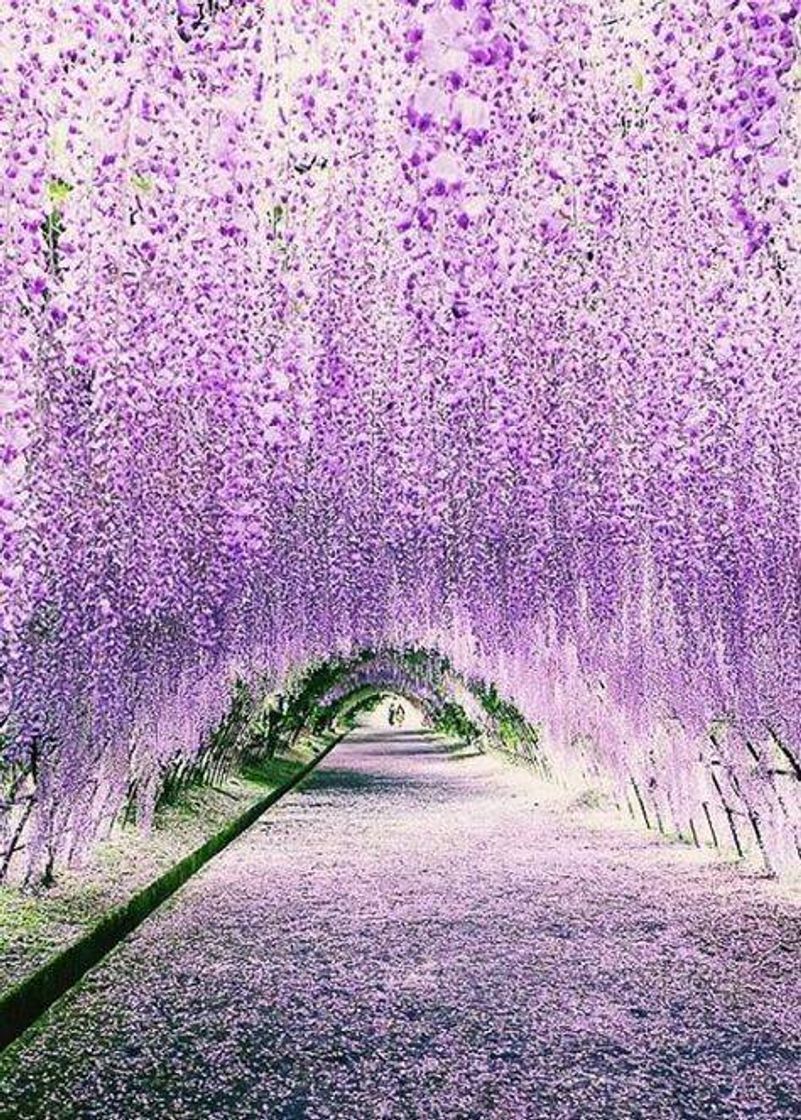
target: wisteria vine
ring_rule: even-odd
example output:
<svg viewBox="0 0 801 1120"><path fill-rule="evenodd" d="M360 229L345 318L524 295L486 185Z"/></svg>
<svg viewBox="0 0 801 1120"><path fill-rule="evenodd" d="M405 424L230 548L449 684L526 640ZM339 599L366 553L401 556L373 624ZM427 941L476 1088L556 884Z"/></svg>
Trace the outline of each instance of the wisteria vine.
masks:
<svg viewBox="0 0 801 1120"><path fill-rule="evenodd" d="M292 668L368 646L426 644L511 694L565 768L581 753L622 788L645 769L660 780L677 819L699 818L715 782L734 790L775 867L799 858L801 716L799 232L797 4L792 0L397 0L379 3L230 0L7 0L0 15L0 197L2 668L6 831L27 819L26 864L79 855L110 822L132 790L151 803L175 758L192 756L225 711L237 677L274 690Z"/></svg>

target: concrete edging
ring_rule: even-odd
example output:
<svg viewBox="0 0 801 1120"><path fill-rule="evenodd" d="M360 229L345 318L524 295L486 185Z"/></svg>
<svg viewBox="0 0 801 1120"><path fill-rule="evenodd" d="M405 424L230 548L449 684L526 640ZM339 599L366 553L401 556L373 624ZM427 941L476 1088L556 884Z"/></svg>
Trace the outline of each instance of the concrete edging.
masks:
<svg viewBox="0 0 801 1120"><path fill-rule="evenodd" d="M90 930L0 997L0 1052L15 1041L50 1007L68 991L159 906L187 882L191 876L257 821L263 813L307 778L343 736L339 734L289 780L252 805L239 816L122 905L110 911Z"/></svg>

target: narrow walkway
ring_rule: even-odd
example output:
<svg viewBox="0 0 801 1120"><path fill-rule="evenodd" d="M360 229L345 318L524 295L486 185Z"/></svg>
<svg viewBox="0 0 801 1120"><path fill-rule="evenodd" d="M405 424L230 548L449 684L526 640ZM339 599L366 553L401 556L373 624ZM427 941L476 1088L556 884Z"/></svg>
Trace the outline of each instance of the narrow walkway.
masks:
<svg viewBox="0 0 801 1120"><path fill-rule="evenodd" d="M798 909L758 880L747 880L682 846L655 842L628 831L596 831L563 809L536 803L541 793L525 773L483 756L454 758L420 733L388 735L360 732L339 745L311 782L214 861L44 1019L39 1029L0 1061L0 1115L6 1120L195 1120L324 1120L552 1120L801 1117L801 952Z"/></svg>

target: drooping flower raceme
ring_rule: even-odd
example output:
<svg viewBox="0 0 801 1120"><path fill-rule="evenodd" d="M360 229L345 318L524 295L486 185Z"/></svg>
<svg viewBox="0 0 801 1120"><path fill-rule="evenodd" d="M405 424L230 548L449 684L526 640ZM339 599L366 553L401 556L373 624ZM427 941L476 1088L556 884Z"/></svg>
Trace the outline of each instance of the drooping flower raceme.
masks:
<svg viewBox="0 0 801 1120"><path fill-rule="evenodd" d="M493 679L538 723L553 759L569 769L580 756L622 790L656 783L666 812L685 824L717 783L734 789L777 860L791 857L801 731L799 555L798 87L797 8L793 0L647 2L462 0L311 4L296 0L82 0L57 7L43 0L9 0L0 19L2 191L2 676L10 814L17 823L37 778L28 859L80 851L106 826L133 787L146 802L175 758L192 756L226 708L233 678L278 682L293 665L367 646L423 644L446 652L460 669Z"/></svg>

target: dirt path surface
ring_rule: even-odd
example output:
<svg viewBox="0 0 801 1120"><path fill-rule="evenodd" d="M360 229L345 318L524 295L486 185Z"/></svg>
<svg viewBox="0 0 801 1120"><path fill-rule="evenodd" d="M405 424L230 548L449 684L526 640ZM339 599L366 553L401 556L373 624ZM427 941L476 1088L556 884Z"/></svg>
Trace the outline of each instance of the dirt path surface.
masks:
<svg viewBox="0 0 801 1120"><path fill-rule="evenodd" d="M554 802L524 772L483 756L452 756L425 734L360 731L337 746L302 793L292 796L208 866L0 1060L0 1115L6 1120L183 1120L189 1118L264 1120L519 1120L801 1117L801 950L799 908L765 883L744 878L691 850L622 830L599 830Z"/></svg>

